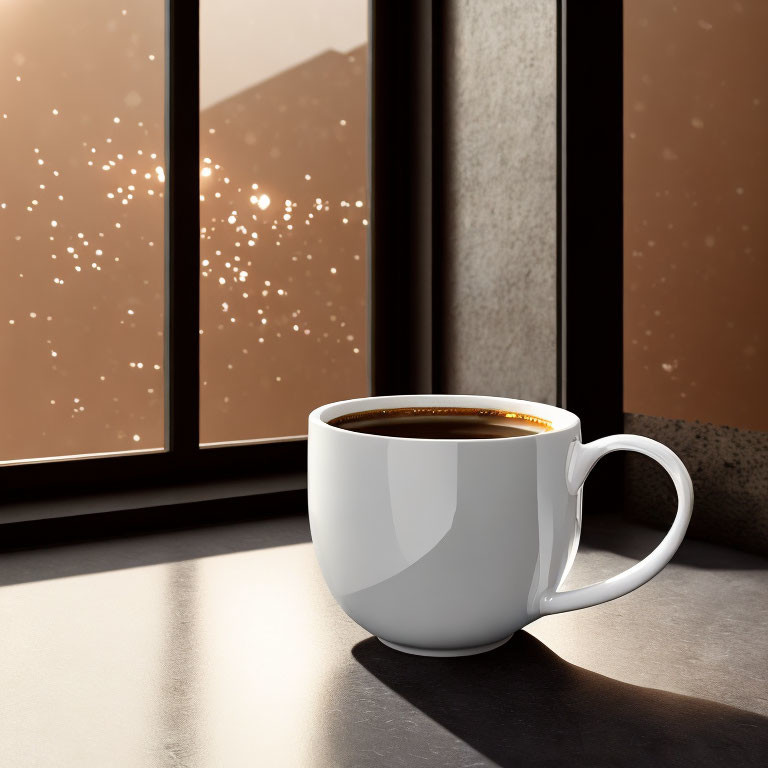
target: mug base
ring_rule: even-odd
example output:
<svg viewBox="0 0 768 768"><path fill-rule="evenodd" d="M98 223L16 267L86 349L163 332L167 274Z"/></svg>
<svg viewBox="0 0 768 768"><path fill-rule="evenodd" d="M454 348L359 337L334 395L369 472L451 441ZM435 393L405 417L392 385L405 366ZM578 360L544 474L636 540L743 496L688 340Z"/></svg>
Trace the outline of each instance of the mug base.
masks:
<svg viewBox="0 0 768 768"><path fill-rule="evenodd" d="M479 654L493 650L505 644L512 637L510 636L496 642L484 645L466 648L454 649L430 649L418 648L399 644L385 640L380 637L378 639L387 646L395 650L413 655L433 657L457 657L474 655Z"/></svg>

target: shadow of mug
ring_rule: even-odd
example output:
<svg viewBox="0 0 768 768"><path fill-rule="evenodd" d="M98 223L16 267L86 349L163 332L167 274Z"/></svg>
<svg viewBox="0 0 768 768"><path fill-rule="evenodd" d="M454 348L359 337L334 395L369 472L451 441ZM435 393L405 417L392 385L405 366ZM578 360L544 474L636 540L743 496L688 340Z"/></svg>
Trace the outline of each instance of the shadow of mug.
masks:
<svg viewBox="0 0 768 768"><path fill-rule="evenodd" d="M483 755L500 766L559 765L591 766L768 766L768 718L714 702L624 683L570 664L525 631L518 631L507 644L489 653L463 658L429 658L412 656L389 649L374 637L359 643L351 650L355 659L387 687Z"/></svg>

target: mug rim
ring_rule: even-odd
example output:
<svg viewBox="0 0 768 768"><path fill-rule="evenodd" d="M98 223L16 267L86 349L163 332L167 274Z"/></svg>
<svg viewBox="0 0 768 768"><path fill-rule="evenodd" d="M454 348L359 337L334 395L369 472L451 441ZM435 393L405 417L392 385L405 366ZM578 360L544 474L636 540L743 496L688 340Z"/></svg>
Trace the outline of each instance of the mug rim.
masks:
<svg viewBox="0 0 768 768"><path fill-rule="evenodd" d="M553 405L514 398L481 395L429 394L407 394L374 396L343 400L325 404L311 411L308 418L309 425L333 430L346 435L369 439L427 442L488 443L486 438L425 438L392 436L350 431L330 424L329 420L360 411L400 407L455 407L488 408L518 412L548 421L553 425L551 430L533 434L494 438L493 442L526 439L546 438L580 426L580 419L573 413Z"/></svg>

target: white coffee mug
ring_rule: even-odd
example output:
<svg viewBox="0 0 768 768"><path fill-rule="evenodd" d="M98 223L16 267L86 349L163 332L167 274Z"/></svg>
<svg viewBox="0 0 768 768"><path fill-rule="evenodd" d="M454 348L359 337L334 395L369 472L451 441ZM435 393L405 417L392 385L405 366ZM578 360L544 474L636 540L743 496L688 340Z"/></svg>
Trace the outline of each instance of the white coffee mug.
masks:
<svg viewBox="0 0 768 768"><path fill-rule="evenodd" d="M324 405L309 414L308 497L312 537L322 573L335 599L352 619L394 649L427 656L462 656L488 651L506 642L515 631L542 616L592 606L624 595L650 580L667 564L683 539L692 512L693 493L690 477L680 459L664 445L639 435L616 435L582 444L579 419L572 413L550 405L505 398L462 395L404 395L355 399ZM579 589L558 591L574 560L580 535L582 486L590 470L603 455L616 450L636 451L657 460L671 476L678 494L678 511L668 534L651 554L629 569L605 581ZM355 412L405 407L458 407L495 409L525 414L551 422L551 432L494 439L428 439L393 437L357 432L330 425L332 419Z"/></svg>

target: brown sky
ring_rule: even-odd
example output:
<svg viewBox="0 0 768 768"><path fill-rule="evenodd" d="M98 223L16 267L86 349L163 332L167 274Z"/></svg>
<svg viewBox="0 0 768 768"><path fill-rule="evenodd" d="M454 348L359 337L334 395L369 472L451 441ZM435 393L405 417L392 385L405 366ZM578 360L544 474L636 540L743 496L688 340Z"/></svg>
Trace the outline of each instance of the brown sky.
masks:
<svg viewBox="0 0 768 768"><path fill-rule="evenodd" d="M203 109L328 50L345 52L364 44L367 39L367 0L279 0L202 0L200 4L201 48L200 98Z"/></svg>

